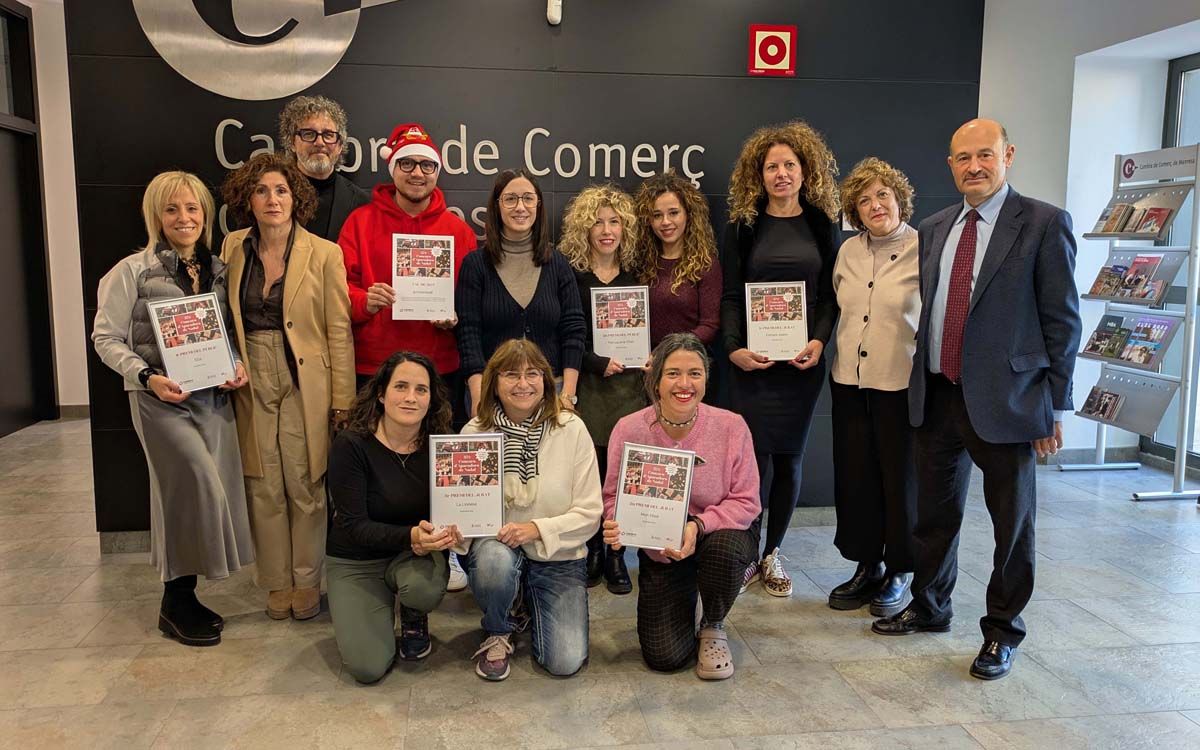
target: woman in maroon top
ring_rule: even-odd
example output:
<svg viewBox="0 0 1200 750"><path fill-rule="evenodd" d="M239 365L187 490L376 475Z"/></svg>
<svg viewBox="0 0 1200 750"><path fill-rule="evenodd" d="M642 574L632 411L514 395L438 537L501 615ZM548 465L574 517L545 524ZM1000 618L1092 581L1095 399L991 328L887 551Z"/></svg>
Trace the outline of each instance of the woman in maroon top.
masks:
<svg viewBox="0 0 1200 750"><path fill-rule="evenodd" d="M645 180L637 192L636 200L640 229L639 256L642 262L641 282L650 287L650 312L651 346L655 347L668 333L694 333L706 346L711 346L716 338L720 323L720 301L723 281L706 199L692 183L671 171ZM716 393L710 383L709 393Z"/></svg>

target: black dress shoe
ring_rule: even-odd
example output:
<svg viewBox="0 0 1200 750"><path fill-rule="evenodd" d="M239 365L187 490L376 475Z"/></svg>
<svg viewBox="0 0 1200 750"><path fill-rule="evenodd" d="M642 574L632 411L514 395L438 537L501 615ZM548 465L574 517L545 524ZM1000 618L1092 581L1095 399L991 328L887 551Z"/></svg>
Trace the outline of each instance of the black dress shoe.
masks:
<svg viewBox="0 0 1200 750"><path fill-rule="evenodd" d="M870 613L877 617L887 617L897 613L902 607L912 581L912 573L887 574L883 585L870 602Z"/></svg>
<svg viewBox="0 0 1200 750"><path fill-rule="evenodd" d="M607 551L604 566L604 576L606 580L607 589L612 593L618 595L624 595L630 593L632 589L632 584L626 566L624 558L624 549L615 552L611 549Z"/></svg>
<svg viewBox="0 0 1200 750"><path fill-rule="evenodd" d="M984 680L995 680L1006 676L1011 671L1013 659L1017 648L994 641L986 641L970 667L970 674L974 677Z"/></svg>
<svg viewBox="0 0 1200 750"><path fill-rule="evenodd" d="M883 562L869 563L860 562L852 578L834 588L829 595L828 600L829 607L836 610L855 610L860 608L874 597L886 581Z"/></svg>
<svg viewBox="0 0 1200 750"><path fill-rule="evenodd" d="M872 631L878 634L893 636L907 635L920 632L948 632L950 628L950 621L935 622L928 619L910 605L895 615L877 620L871 626Z"/></svg>
<svg viewBox="0 0 1200 750"><path fill-rule="evenodd" d="M604 570L605 552L603 543L595 544L589 540L587 547L586 573L587 579L586 585L589 588L596 586L604 580Z"/></svg>

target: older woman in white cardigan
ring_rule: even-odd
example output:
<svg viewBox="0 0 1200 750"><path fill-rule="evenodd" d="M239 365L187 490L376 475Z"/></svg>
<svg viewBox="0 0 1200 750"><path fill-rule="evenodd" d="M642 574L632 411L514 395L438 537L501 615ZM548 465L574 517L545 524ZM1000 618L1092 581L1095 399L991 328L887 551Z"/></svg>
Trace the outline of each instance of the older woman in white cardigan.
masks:
<svg viewBox="0 0 1200 750"><path fill-rule="evenodd" d="M900 609L910 586L914 562L912 544L916 491L907 391L920 309L917 231L906 222L912 215L913 190L905 175L878 158L863 159L841 184L843 215L860 232L841 245L832 276L840 315L835 333L836 351L831 370L832 417L837 525L835 544L845 558L858 563L853 577L830 592L829 607L841 610L857 609L869 603L872 615L889 616Z"/></svg>

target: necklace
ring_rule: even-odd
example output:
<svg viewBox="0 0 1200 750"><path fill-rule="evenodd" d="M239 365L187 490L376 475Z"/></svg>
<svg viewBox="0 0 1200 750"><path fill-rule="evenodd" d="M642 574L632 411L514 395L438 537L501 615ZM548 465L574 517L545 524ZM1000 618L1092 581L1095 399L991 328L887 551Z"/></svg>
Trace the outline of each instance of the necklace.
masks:
<svg viewBox="0 0 1200 750"><path fill-rule="evenodd" d="M381 430L379 436L382 442L389 450L389 452L393 457L402 467L405 471L409 471L407 465L417 451L415 450L407 454L403 454L399 451L395 450L388 439L386 433Z"/></svg>
<svg viewBox="0 0 1200 750"><path fill-rule="evenodd" d="M690 418L682 422L675 422L665 417L665 416L660 410L659 415L660 421L669 426L676 428L681 428L686 427L694 423L698 415L698 408Z"/></svg>

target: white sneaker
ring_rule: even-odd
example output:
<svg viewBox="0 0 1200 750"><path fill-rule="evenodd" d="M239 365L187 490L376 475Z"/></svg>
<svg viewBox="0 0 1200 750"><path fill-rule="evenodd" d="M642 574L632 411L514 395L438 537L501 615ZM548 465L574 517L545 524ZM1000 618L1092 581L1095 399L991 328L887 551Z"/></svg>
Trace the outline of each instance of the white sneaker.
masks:
<svg viewBox="0 0 1200 750"><path fill-rule="evenodd" d="M768 594L778 597L789 597L792 592L792 582L789 575L783 568L782 562L785 558L776 547L772 552L763 559L761 565L761 575L764 586Z"/></svg>
<svg viewBox="0 0 1200 750"><path fill-rule="evenodd" d="M457 592L466 589L468 585L468 579L467 575L460 564L455 553L451 552L449 558L450 573L447 588L447 592Z"/></svg>

